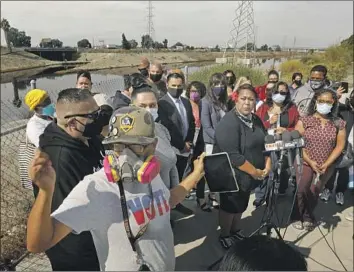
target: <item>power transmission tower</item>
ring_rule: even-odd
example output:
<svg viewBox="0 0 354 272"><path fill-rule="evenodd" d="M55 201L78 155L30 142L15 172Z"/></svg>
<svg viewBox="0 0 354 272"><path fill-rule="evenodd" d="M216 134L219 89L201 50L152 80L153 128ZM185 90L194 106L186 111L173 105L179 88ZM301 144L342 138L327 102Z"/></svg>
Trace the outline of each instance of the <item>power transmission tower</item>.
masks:
<svg viewBox="0 0 354 272"><path fill-rule="evenodd" d="M235 18L232 22L234 26L230 32L230 38L225 49L224 53L223 58L225 58L228 47L233 47L233 63L237 62L236 61L236 53L239 52L241 47L244 47L244 60L251 59L250 63L254 57L255 47L255 29L254 18L253 1L239 1L238 6L235 11ZM252 46L250 47L250 43Z"/></svg>
<svg viewBox="0 0 354 272"><path fill-rule="evenodd" d="M154 41L155 35L155 31L153 23L153 16L154 18L153 12L153 8L152 1L148 1L148 13L147 20L148 18L147 27L147 34L151 39L151 41ZM152 47L152 43L150 46Z"/></svg>

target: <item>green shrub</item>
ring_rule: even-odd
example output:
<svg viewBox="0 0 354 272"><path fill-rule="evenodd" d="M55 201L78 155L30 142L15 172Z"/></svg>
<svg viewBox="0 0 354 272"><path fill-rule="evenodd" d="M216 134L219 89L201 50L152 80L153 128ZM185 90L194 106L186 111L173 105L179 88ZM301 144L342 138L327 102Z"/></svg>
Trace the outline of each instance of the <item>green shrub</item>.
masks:
<svg viewBox="0 0 354 272"><path fill-rule="evenodd" d="M305 80L308 76L312 67L316 65L325 65L328 70L328 79L336 81L340 81L348 76L348 72L350 68L353 61L353 46L347 45L338 45L329 47L324 53L309 54L300 60L289 60L284 62L280 65L280 69L282 73L282 78L285 80L291 81L291 77L294 72L299 72L303 73Z"/></svg>
<svg viewBox="0 0 354 272"><path fill-rule="evenodd" d="M188 79L189 82L194 81L201 81L208 86L209 79L213 73L222 73L226 70L233 70L237 78L239 78L242 76L249 76L254 86L260 85L266 83L266 76L265 72L259 69L255 68L249 68L241 65L223 64L219 64L209 67L203 67L198 71L191 74Z"/></svg>

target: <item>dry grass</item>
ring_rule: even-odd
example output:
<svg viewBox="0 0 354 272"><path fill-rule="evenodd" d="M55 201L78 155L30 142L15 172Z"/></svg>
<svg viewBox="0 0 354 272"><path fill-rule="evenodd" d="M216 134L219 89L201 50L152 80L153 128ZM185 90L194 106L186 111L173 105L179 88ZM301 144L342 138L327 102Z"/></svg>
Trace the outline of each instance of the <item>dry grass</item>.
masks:
<svg viewBox="0 0 354 272"><path fill-rule="evenodd" d="M17 157L18 146L21 140L24 140L25 129L21 130L1 137L1 237L1 250L0 263L3 263L6 259L15 260L17 259L26 252L26 225L27 217L34 199L32 191L24 189L22 187L19 180Z"/></svg>

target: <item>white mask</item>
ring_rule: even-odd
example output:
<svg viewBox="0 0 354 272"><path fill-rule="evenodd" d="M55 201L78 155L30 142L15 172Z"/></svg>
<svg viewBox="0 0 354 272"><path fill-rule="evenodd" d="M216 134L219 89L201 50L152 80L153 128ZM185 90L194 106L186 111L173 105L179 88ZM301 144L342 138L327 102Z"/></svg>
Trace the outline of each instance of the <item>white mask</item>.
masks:
<svg viewBox="0 0 354 272"><path fill-rule="evenodd" d="M286 95L283 95L279 93L275 94L272 95L272 99L275 103L279 103L280 104L284 102L286 98Z"/></svg>
<svg viewBox="0 0 354 272"><path fill-rule="evenodd" d="M316 103L316 106L317 112L323 115L326 115L330 113L333 106L334 105L332 105L325 103Z"/></svg>
<svg viewBox="0 0 354 272"><path fill-rule="evenodd" d="M150 112L150 113L152 116L154 120L155 122L158 117L158 109L156 108L146 108L147 111Z"/></svg>

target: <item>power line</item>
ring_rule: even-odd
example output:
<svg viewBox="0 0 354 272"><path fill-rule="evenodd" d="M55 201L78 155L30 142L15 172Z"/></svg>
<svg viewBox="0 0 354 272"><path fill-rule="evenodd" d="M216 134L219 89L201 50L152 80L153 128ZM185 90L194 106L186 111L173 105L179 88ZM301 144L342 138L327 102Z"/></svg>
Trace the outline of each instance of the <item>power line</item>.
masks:
<svg viewBox="0 0 354 272"><path fill-rule="evenodd" d="M250 59L254 58L255 44L255 29L254 18L253 1L239 1L238 6L235 11L235 17L233 21L232 20L233 27L230 33L230 38L226 46L224 51L223 58L225 58L228 47L232 47L234 53L233 58L233 62L236 63L236 53L239 52L241 47L245 47L244 50L244 59ZM252 48L249 48L248 44L253 44Z"/></svg>

